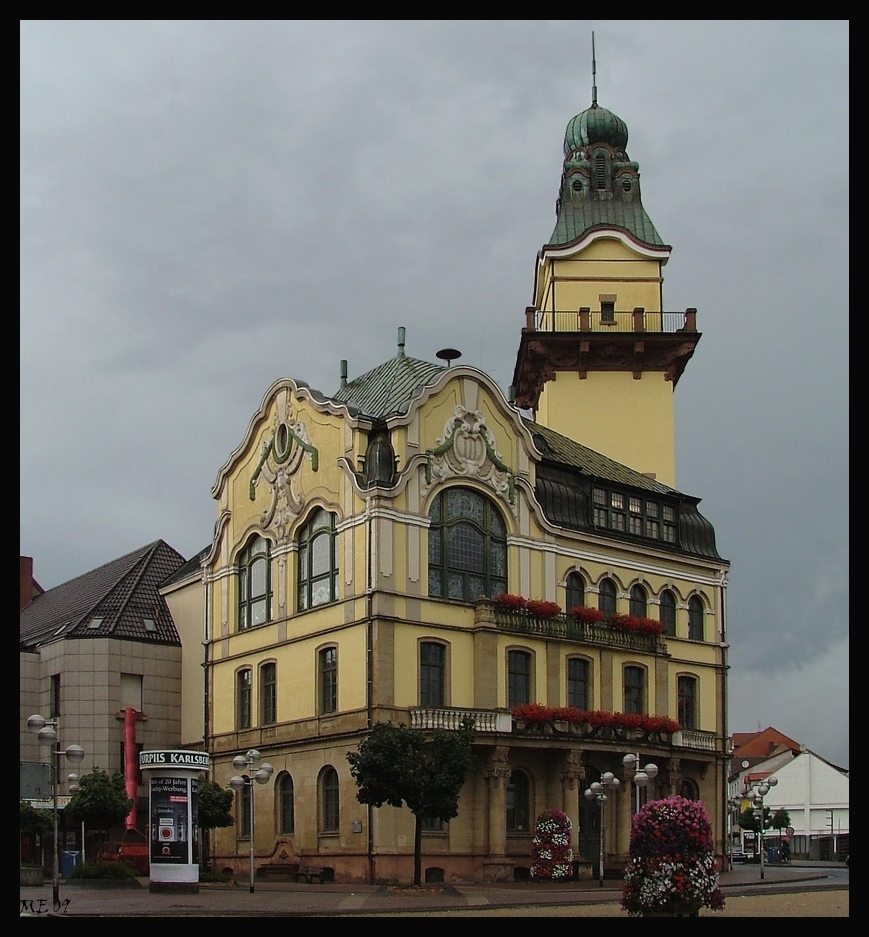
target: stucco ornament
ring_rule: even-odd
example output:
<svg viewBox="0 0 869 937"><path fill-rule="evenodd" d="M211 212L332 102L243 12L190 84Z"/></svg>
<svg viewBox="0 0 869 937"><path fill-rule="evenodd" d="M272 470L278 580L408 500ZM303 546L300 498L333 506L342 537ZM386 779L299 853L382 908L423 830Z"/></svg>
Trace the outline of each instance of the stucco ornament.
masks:
<svg viewBox="0 0 869 937"><path fill-rule="evenodd" d="M299 490L299 482L296 476L304 458L309 458L313 472L318 470L318 450L310 443L306 425L300 420L295 418L288 403L284 399L276 410L271 437L263 441L259 463L250 480L249 491L250 500L255 500L256 488L262 479L268 486L271 492L270 504L262 513L260 521L261 526L274 532L277 544L287 543L289 537L290 528L305 506L304 492Z"/></svg>
<svg viewBox="0 0 869 937"><path fill-rule="evenodd" d="M515 476L496 450L494 437L485 422L484 414L479 410L470 411L462 406L457 406L451 419L446 422L442 437L435 448L427 451L427 460L425 468L425 489L448 478L459 477L473 478L485 484L511 504L515 505Z"/></svg>

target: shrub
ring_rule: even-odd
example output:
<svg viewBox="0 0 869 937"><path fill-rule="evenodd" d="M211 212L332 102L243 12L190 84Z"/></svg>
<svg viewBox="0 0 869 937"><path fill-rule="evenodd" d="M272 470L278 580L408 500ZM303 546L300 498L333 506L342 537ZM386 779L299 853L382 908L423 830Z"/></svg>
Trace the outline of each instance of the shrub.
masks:
<svg viewBox="0 0 869 937"><path fill-rule="evenodd" d="M96 880L136 881L137 877L136 871L128 864L124 862L96 860L82 863L76 867L70 875L69 879L90 880Z"/></svg>

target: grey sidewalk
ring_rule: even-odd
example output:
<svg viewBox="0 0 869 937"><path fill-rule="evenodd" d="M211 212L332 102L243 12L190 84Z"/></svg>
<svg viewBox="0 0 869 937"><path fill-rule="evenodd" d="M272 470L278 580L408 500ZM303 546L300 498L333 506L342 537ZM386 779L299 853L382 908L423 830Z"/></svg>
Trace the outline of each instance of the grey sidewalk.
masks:
<svg viewBox="0 0 869 937"><path fill-rule="evenodd" d="M89 884L61 884L62 913L68 916L148 917L153 916L333 916L357 913L374 914L401 914L417 911L544 906L579 903L596 904L620 901L621 881L606 880L602 889L596 880L564 883L465 884L415 891L371 885L257 883L252 894L246 882L234 886L202 885L198 894L184 895L150 894L147 879L141 879L139 888L102 888ZM720 881L724 891L745 889L749 886L823 879L830 868L844 869L843 863L798 864L767 867L763 883L758 865L742 865L721 874ZM21 916L53 915L51 884L38 887L21 887Z"/></svg>

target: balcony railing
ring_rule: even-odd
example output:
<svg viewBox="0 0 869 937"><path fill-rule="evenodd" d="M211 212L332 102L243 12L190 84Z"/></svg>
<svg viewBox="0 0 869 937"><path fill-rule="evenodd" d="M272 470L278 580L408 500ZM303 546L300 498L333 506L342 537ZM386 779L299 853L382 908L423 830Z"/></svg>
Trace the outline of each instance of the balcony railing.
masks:
<svg viewBox="0 0 869 937"><path fill-rule="evenodd" d="M665 648L660 635L629 631L612 627L604 620L595 624L584 624L577 621L571 616L561 614L552 618L542 618L535 616L524 610L503 609L495 606L494 615L497 626L504 630L547 637L557 637L584 643L631 650L653 654L665 652Z"/></svg>
<svg viewBox="0 0 869 937"><path fill-rule="evenodd" d="M530 306L526 311L526 329L530 331L560 332L629 333L661 333L696 332L696 309L690 308L683 312L654 312L638 307L630 311L618 311L607 313L583 307L578 310L542 311Z"/></svg>
<svg viewBox="0 0 869 937"><path fill-rule="evenodd" d="M411 710L411 728L415 729L432 730L440 729L452 731L459 729L464 718L469 717L474 720L475 732L480 733L494 733L499 732L508 733L512 731L512 717L510 713L480 710L428 708Z"/></svg>
<svg viewBox="0 0 869 937"><path fill-rule="evenodd" d="M716 752L720 750L719 737L713 732L689 729L681 729L673 735L673 743L674 747L705 751L710 752Z"/></svg>

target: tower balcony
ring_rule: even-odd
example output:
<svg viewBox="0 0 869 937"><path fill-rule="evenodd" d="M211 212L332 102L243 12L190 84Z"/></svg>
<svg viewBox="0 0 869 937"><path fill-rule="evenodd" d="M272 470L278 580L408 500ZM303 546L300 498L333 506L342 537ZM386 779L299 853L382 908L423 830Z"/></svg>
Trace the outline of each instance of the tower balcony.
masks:
<svg viewBox="0 0 869 937"><path fill-rule="evenodd" d="M526 310L526 330L534 332L587 332L607 334L618 333L661 333L670 334L679 332L696 333L696 308L689 308L684 312L647 311L641 306L629 311L593 311L588 307L582 307L578 310L540 310L530 306Z"/></svg>
<svg viewBox="0 0 869 937"><path fill-rule="evenodd" d="M689 308L683 312L648 311L641 307L628 311L593 311L588 307L571 310L542 310L528 306L525 313L525 326L522 331L513 380L516 404L521 408L536 409L544 385L560 372L574 372L583 381L592 372L622 372L639 381L646 372L657 372L676 385L701 336L697 329L697 309Z"/></svg>

